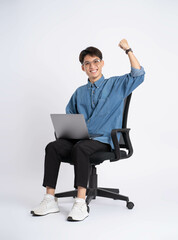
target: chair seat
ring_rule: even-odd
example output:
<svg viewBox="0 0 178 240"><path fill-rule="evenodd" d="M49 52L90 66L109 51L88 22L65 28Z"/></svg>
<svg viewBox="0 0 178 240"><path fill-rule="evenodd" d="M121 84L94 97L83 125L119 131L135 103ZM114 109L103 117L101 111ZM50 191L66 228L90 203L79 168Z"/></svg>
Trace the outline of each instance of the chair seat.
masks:
<svg viewBox="0 0 178 240"><path fill-rule="evenodd" d="M104 161L106 160L115 161L116 161L114 152L113 151L111 152L97 152L91 155L90 158L90 163L93 165L98 165ZM126 151L122 150L120 150L121 158L122 159L127 158L127 154ZM73 165L73 161L72 163L71 158L66 158L61 161L64 162L69 163Z"/></svg>
<svg viewBox="0 0 178 240"><path fill-rule="evenodd" d="M115 161L116 161L115 153L113 151L111 152L97 152L91 155L90 158L90 163L96 165L100 164L101 163L106 160ZM121 159L126 158L127 158L127 154L126 151L122 150L120 150L121 158Z"/></svg>

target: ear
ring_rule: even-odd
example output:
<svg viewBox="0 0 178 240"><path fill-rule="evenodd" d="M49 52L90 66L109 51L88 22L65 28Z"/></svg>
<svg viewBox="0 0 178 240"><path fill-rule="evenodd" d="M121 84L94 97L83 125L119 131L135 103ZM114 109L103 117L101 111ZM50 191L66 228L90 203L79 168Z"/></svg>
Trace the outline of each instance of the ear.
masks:
<svg viewBox="0 0 178 240"><path fill-rule="evenodd" d="M82 70L85 71L84 67L85 66L81 65Z"/></svg>
<svg viewBox="0 0 178 240"><path fill-rule="evenodd" d="M103 60L101 62L103 68L104 64L104 61Z"/></svg>

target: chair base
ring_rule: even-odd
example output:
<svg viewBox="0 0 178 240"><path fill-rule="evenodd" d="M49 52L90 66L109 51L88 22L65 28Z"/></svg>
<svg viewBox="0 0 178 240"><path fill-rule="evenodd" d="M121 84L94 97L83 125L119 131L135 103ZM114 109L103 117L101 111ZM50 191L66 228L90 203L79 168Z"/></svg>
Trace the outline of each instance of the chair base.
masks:
<svg viewBox="0 0 178 240"><path fill-rule="evenodd" d="M132 202L129 202L129 198L127 196L121 195L119 193L119 189L113 188L97 187L97 177L96 168L93 164L92 167L89 183L89 187L87 188L86 195L87 195L86 202L88 206L91 201L91 200L96 199L97 196L102 197L111 198L115 200L119 200L126 201L128 209L132 209L134 205ZM77 195L77 190L73 190L73 191L64 192L55 194L55 197L59 198L66 197L76 197Z"/></svg>
<svg viewBox="0 0 178 240"><path fill-rule="evenodd" d="M102 197L111 198L115 200L122 200L127 202L127 203L129 202L129 198L126 196L120 195L119 193L119 189L107 188L96 188L98 189L91 188L87 188L86 196L87 194L86 202L88 206L91 201L91 200L96 199L97 196ZM55 197L59 198L66 197L76 197L77 195L77 190L73 190L73 191L64 192L55 194Z"/></svg>
<svg viewBox="0 0 178 240"><path fill-rule="evenodd" d="M126 196L120 195L119 193L119 189L107 188L101 188L101 187L96 189L92 188L87 189L87 196L86 201L88 205L91 201L91 200L96 198L96 196L110 198L116 200L122 200L128 202L129 202L129 198Z"/></svg>

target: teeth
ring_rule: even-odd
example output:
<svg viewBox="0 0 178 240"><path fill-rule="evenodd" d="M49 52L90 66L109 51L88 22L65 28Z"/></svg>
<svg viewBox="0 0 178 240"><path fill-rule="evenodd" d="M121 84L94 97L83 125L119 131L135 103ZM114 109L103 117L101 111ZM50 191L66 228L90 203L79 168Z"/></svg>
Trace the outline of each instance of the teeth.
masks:
<svg viewBox="0 0 178 240"><path fill-rule="evenodd" d="M93 70L95 71L90 71L93 72L97 72L97 70Z"/></svg>

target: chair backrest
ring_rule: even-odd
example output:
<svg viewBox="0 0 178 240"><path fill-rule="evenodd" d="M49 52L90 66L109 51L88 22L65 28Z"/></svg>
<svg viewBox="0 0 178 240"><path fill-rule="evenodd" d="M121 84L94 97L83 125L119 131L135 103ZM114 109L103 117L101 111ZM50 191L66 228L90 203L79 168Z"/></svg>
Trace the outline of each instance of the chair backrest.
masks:
<svg viewBox="0 0 178 240"><path fill-rule="evenodd" d="M132 93L126 97L124 101L123 115L122 120L122 128L127 128L127 124L128 112L131 98L132 94ZM120 136L119 143L120 147L125 147L125 143L122 133Z"/></svg>

